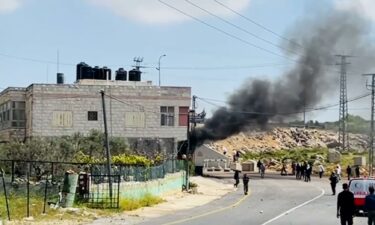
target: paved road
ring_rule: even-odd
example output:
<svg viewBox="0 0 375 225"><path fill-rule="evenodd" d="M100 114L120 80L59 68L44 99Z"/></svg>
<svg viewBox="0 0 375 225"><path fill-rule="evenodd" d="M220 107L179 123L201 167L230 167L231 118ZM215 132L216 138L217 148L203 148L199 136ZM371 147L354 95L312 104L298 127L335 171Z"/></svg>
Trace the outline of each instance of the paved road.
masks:
<svg viewBox="0 0 375 225"><path fill-rule="evenodd" d="M319 179L317 178L308 183L296 180L292 177L282 177L278 175L269 176L264 179L260 179L253 174L250 183L251 193L247 196L243 196L242 185L237 191L226 196L207 205L188 210L171 215L165 216L140 223L144 225L152 224L169 225L175 224L192 225L208 224L217 225L230 225L253 224L264 225L268 224L273 225L305 225L316 224L325 225L340 224L336 216L336 203L337 197L331 195L330 187L327 178ZM367 224L367 218L361 217L354 218L354 225L363 225ZM338 192L342 190L340 181L337 188ZM226 180L226 182L232 182L232 180Z"/></svg>

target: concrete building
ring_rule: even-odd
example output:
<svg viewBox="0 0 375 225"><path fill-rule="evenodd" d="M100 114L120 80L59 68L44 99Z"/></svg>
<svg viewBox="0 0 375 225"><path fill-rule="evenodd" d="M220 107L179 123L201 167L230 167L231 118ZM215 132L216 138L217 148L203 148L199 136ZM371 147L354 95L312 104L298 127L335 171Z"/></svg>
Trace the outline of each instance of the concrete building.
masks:
<svg viewBox="0 0 375 225"><path fill-rule="evenodd" d="M105 101L109 135L115 137L124 137L130 140L152 139L171 144L175 150L177 141L186 140L187 120L191 97L191 87L180 87L154 86L148 81L97 80L91 79L81 79L73 84L32 84L26 88L7 88L0 93L0 141L8 141L11 137L28 138L37 136L46 137L52 137L66 135L71 135L77 132L86 134L93 129L104 131L102 107L101 90L105 91Z"/></svg>

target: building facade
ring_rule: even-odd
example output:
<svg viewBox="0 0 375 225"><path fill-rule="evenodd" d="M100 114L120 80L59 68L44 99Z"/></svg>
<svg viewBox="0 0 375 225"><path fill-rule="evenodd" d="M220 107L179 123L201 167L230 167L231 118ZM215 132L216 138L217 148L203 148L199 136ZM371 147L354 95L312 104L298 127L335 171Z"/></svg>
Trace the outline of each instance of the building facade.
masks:
<svg viewBox="0 0 375 225"><path fill-rule="evenodd" d="M104 124L101 91L105 92L105 103L109 135L115 137L122 137L132 139L139 139L143 138L172 141L175 147L178 141L186 140L189 107L191 98L191 87L179 87L155 86L147 81L129 81L82 79L73 84L33 84L25 88L7 88L0 93L0 141L7 141L13 137L23 138L40 137L53 137L73 134L79 132L85 134L94 129L104 131Z"/></svg>

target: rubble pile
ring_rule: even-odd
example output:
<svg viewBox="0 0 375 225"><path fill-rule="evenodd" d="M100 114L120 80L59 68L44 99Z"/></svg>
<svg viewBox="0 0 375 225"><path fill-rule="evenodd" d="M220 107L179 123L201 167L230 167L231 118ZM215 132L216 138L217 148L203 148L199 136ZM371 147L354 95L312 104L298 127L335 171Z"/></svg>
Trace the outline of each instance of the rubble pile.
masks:
<svg viewBox="0 0 375 225"><path fill-rule="evenodd" d="M285 150L301 147L302 148L335 148L339 146L338 137L338 133L333 131L298 128L274 128L273 130L266 132L243 132L237 135L232 136L224 140L208 143L209 147L221 152L226 148L229 154L235 151L246 152L251 151L255 152ZM366 149L368 141L367 142L368 137L366 135L358 134L349 134L349 140L350 148L361 153Z"/></svg>

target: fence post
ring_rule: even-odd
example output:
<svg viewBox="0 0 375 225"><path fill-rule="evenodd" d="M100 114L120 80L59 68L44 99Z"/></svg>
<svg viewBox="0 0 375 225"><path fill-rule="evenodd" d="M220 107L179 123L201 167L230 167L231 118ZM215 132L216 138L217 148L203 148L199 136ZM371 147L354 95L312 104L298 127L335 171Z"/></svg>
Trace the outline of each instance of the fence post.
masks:
<svg viewBox="0 0 375 225"><path fill-rule="evenodd" d="M14 182L14 175L15 169L14 160L12 160L11 163L11 182Z"/></svg>
<svg viewBox="0 0 375 225"><path fill-rule="evenodd" d="M3 169L2 168L0 172L1 174L3 185L4 195L6 203L7 213L8 219L10 222L10 216L9 207L7 193L6 189L5 178L4 180L5 173Z"/></svg>
<svg viewBox="0 0 375 225"><path fill-rule="evenodd" d="M30 162L27 162L27 217L31 216L30 215L29 209L30 203L30 192L29 188L30 180L30 173L31 171Z"/></svg>
<svg viewBox="0 0 375 225"><path fill-rule="evenodd" d="M54 180L54 164L55 163L51 162L51 184Z"/></svg>
<svg viewBox="0 0 375 225"><path fill-rule="evenodd" d="M47 213L46 212L46 207L47 195L48 181L48 174L46 174L45 186L44 195L44 199L43 214Z"/></svg>

